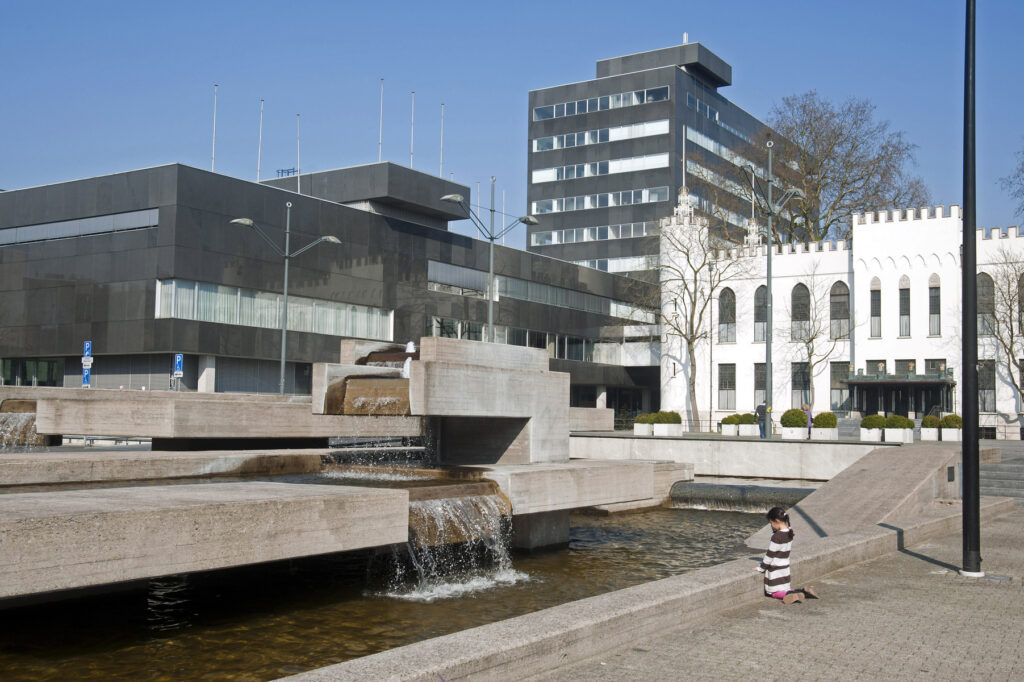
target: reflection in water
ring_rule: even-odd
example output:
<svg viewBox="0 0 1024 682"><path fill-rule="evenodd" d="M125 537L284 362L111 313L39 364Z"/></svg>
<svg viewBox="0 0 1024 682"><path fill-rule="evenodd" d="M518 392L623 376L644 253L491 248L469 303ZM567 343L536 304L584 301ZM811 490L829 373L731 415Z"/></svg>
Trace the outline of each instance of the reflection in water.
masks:
<svg viewBox="0 0 1024 682"><path fill-rule="evenodd" d="M452 598L442 598L440 586L432 602L385 597L373 589L384 567L370 552L355 552L149 581L146 589L0 612L0 669L5 680L129 679L133 680L200 679L265 680L345 660L732 559L751 554L740 543L763 524L761 515L660 509L654 512L606 517L574 515L570 547L561 550L514 557L510 571L528 575L530 580L500 581L494 573L491 589L459 594L453 582Z"/></svg>

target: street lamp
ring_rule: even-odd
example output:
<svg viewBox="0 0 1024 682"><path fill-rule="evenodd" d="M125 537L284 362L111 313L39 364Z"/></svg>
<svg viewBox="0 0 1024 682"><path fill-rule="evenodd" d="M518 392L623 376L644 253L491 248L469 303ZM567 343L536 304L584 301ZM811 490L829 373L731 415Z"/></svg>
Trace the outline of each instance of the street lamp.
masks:
<svg viewBox="0 0 1024 682"><path fill-rule="evenodd" d="M752 164L748 164L744 169L750 176L752 191L759 206L767 215L767 231L765 235L767 243L766 332L766 347L765 378L766 404L769 409L773 407L773 382L772 359L773 329L772 261L772 254L774 247L773 219L791 199L798 196L803 198L804 194L798 189L790 189L777 202L773 201L772 191L774 180L772 173L774 141L768 140L766 144L768 152L767 177L765 184L760 181Z"/></svg>
<svg viewBox="0 0 1024 682"><path fill-rule="evenodd" d="M496 233L494 224L495 216L495 177L491 176L491 187L490 226L487 230L479 217L466 202L462 194L448 194L441 197L441 201L458 204L465 209L471 221L482 236L489 240L489 264L487 292L488 304L488 330L487 341L494 343L493 303L494 299L494 242L506 234L519 223L526 225L536 225L539 221L531 215L522 216L516 219Z"/></svg>
<svg viewBox="0 0 1024 682"><path fill-rule="evenodd" d="M281 343L279 393L284 395L285 389L285 379L287 332L288 298L289 264L291 259L322 243L342 244L336 236L324 236L293 252L290 251L290 218L292 203L286 201L285 241L283 250L250 218L239 218L231 220L229 224L237 225L251 229L270 245L275 252L284 258L283 296L281 326Z"/></svg>

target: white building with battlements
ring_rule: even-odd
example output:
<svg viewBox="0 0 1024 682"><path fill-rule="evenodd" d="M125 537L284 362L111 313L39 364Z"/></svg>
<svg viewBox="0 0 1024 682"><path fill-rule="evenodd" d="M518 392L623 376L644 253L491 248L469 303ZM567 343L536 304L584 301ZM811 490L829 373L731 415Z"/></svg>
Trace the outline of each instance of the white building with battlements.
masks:
<svg viewBox="0 0 1024 682"><path fill-rule="evenodd" d="M810 403L813 412L831 411L843 416L896 413L912 417L960 411L961 361L961 219L959 206L941 207L853 215L852 240L778 246L772 257L772 404L775 421L786 410ZM753 232L745 246L714 253L713 264L720 268L726 262L742 262L716 288L710 302L710 335L696 344L696 408L702 429L714 428L728 414L752 412L766 394L767 284L767 249ZM1010 377L1019 370L1006 360L1007 351L998 342L995 319L1002 297L997 284L1011 261L1024 261L1024 234L1012 226L1007 230L978 230L977 251L979 279L979 387L980 423L983 437L1019 439L1024 425L1024 405ZM662 335L661 406L690 418L687 353L683 340L670 333ZM662 254L672 230L685 229L693 214L683 207L663 222ZM679 295L667 286L662 306L672 306ZM1015 278L1024 272L1017 264Z"/></svg>

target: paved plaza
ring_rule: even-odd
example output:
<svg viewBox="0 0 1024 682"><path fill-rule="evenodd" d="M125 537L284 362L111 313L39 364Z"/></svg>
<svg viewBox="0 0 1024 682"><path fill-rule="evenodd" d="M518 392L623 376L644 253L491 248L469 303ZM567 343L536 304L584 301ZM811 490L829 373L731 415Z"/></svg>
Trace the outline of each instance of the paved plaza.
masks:
<svg viewBox="0 0 1024 682"><path fill-rule="evenodd" d="M834 572L814 584L823 599L787 606L769 599L727 611L692 626L681 628L537 678L548 680L734 680L747 679L800 680L1024 680L1024 509L1018 507L1013 513L986 522L982 529L983 579L962 578L955 571L961 559L960 533ZM794 586L802 585L798 570L794 573ZM798 557L801 546L797 537L793 554Z"/></svg>

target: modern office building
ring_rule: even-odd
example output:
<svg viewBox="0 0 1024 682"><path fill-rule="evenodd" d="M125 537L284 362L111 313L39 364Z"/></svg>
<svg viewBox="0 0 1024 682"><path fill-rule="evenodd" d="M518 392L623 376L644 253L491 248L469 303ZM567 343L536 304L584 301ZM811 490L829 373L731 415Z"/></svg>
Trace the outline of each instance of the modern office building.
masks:
<svg viewBox="0 0 1024 682"><path fill-rule="evenodd" d="M447 230L449 221L466 217L460 207L439 200L451 192L469 197L470 188L387 162L257 183L176 164L0 193L0 379L4 384L82 386L83 344L92 342L91 387L270 392L278 391L284 260L255 230L231 222L246 217L283 248L285 224L289 225L292 253L327 235L341 243L322 243L291 259L288 287L287 392L309 393L312 362L338 362L340 338L404 342L430 334L485 339L488 244ZM497 341L546 349L553 369L570 372L573 402L637 411L658 406L658 360L646 346L604 342L608 332L653 315L635 304L651 295L643 283L510 248L496 246L495 326ZM184 355L180 387L173 380L175 354Z"/></svg>
<svg viewBox="0 0 1024 682"><path fill-rule="evenodd" d="M529 92L528 211L541 221L528 229L528 250L610 272L654 279L658 261L657 221L671 215L679 190L685 185L702 212L719 217L718 236L742 240L750 210L750 191L728 177L730 169L747 163L742 152L765 130L765 125L718 93L732 82L732 67L698 42L598 61L594 79Z"/></svg>

